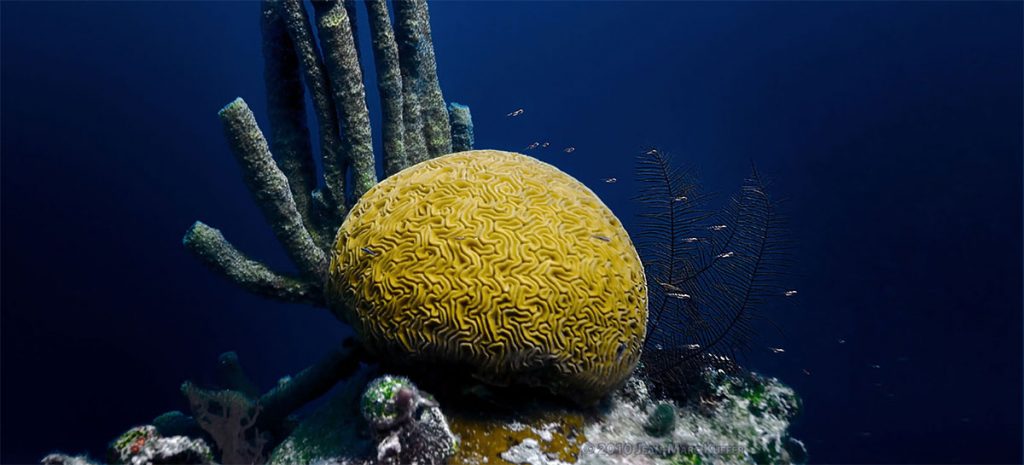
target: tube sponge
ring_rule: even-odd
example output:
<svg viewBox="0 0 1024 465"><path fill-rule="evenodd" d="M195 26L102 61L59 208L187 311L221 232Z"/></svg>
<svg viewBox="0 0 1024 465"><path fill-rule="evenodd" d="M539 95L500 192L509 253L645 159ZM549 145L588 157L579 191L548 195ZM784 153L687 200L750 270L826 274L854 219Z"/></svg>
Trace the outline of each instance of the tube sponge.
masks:
<svg viewBox="0 0 1024 465"><path fill-rule="evenodd" d="M326 298L335 314L353 324L368 349L395 361L440 363L469 368L477 378L496 384L522 383L544 387L585 402L600 398L627 378L638 361L645 334L647 311L647 290L644 272L636 251L622 224L595 194L578 181L554 167L527 156L508 152L481 150L451 154L417 164L379 183L360 199L339 230L331 259Z"/></svg>

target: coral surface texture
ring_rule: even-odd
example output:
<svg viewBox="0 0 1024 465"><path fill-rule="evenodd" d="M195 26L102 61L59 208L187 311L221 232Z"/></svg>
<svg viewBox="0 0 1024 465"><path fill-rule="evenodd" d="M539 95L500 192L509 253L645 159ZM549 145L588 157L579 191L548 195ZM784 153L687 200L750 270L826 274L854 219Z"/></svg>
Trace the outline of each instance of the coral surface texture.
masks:
<svg viewBox="0 0 1024 465"><path fill-rule="evenodd" d="M495 384L522 383L545 387L580 400L593 400L609 392L629 376L638 361L645 334L647 307L647 290L644 272L636 251L622 224L594 193L578 181L554 167L527 156L508 152L480 150L450 154L414 165L377 184L359 200L339 230L331 259L327 299L335 313L355 326L370 349L395 361L441 363L463 367L479 378Z"/></svg>

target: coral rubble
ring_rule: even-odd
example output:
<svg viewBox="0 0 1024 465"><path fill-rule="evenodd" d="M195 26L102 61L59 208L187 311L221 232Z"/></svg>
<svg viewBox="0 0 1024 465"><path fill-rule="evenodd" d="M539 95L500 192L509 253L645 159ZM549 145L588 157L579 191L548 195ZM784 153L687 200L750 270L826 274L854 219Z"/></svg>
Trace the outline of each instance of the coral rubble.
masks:
<svg viewBox="0 0 1024 465"><path fill-rule="evenodd" d="M789 422L800 410L800 401L791 389L774 379L750 374L730 374L717 370L707 370L701 375L707 382L686 401L653 398L644 380L634 377L602 404L587 408L553 405L540 400L521 404L486 407L465 402L429 408L447 423L459 442L447 464L498 465L626 464L647 465L805 463L807 458L803 444L788 435ZM359 414L360 394L370 374L365 372L345 385L328 404L312 414L274 453L272 463L323 463L350 464L377 463L378 452L400 444L409 445L410 439L379 432ZM398 418L393 401L406 380L390 377L371 383L361 394L382 411L391 411L380 418ZM652 416L663 425L671 423L674 427L651 431ZM384 431L395 431L396 424L389 421ZM374 432L369 440L364 431Z"/></svg>

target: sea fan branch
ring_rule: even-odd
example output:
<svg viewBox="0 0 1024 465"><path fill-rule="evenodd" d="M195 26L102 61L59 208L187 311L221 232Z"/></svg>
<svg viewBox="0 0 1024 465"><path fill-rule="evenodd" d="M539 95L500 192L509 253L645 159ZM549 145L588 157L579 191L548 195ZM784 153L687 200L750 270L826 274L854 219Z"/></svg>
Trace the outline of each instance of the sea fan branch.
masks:
<svg viewBox="0 0 1024 465"><path fill-rule="evenodd" d="M644 363L647 375L668 381L680 376L677 370L724 356L733 360L749 348L755 334L751 325L755 308L764 303L768 297L778 294L772 284L785 263L786 246L778 240L780 225L773 205L756 170L719 214L712 216L699 213L692 201L704 199L692 184L684 184L682 172L669 167L667 158L653 149L642 156L637 171L640 182L647 188L637 199L645 208L640 220L643 230L638 241L648 271L651 305Z"/></svg>

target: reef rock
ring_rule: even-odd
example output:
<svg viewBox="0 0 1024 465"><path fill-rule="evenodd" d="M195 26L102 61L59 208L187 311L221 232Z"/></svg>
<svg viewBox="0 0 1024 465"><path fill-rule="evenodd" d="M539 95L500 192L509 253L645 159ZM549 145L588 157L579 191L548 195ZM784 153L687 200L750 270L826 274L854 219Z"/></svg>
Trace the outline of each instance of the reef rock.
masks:
<svg viewBox="0 0 1024 465"><path fill-rule="evenodd" d="M638 378L631 384L632 392L621 392L614 396L602 415L601 421L589 423L584 431L589 441L582 448L577 464L673 465L710 463L730 464L805 463L807 458L803 443L788 436L789 421L800 411L800 401L792 389L773 378L766 378L753 374L732 375L720 370L707 370L704 374L706 391L680 405L666 402L655 404L645 399L645 386ZM650 428L667 424L665 405L673 405L672 430Z"/></svg>
<svg viewBox="0 0 1024 465"><path fill-rule="evenodd" d="M78 456L74 456L58 453L54 453L48 455L41 460L41 465L96 465L96 462L92 461L86 456L82 455Z"/></svg>
<svg viewBox="0 0 1024 465"><path fill-rule="evenodd" d="M372 426L378 440L377 453L377 462L382 464L397 465L412 463L424 465L439 465L445 463L455 450L457 441L437 403L430 395L422 392L407 378L386 375L372 381L366 388L360 404L363 417Z"/></svg>
<svg viewBox="0 0 1024 465"><path fill-rule="evenodd" d="M528 396L515 400L477 390L450 392L441 406L403 377L383 376L368 384L370 373L365 370L336 393L335 397L305 420L272 455L272 463L372 464L383 463L446 463L454 465L613 465L649 465L806 463L807 454L802 443L788 435L789 422L800 411L800 400L791 389L775 379L751 374L731 374L721 370L707 369L698 374L703 380L686 402L653 397L640 377L631 377L623 387L597 406L580 407L556 398L541 399Z"/></svg>
<svg viewBox="0 0 1024 465"><path fill-rule="evenodd" d="M208 445L201 439L194 439L183 436L163 437L157 431L156 427L149 425L145 425L130 429L109 445L108 454L111 463L133 465L166 464L213 464L213 455Z"/></svg>
<svg viewBox="0 0 1024 465"><path fill-rule="evenodd" d="M409 464L430 465L447 463L458 446L458 440L450 428L436 401L428 394L421 391L406 378L386 375L375 379L367 384L368 372L364 370L347 382L328 402L300 424L295 430L271 455L271 464L315 463L322 464Z"/></svg>

